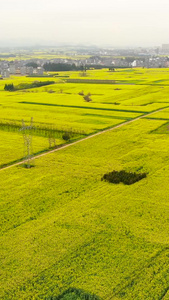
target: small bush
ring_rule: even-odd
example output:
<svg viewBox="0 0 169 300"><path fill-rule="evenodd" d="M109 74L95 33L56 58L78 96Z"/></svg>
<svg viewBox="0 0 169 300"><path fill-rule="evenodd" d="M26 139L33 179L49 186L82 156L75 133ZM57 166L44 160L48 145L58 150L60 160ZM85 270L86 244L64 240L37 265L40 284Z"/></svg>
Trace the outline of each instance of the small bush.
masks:
<svg viewBox="0 0 169 300"><path fill-rule="evenodd" d="M49 91L48 89L48 93L55 93L55 90L54 92L51 88Z"/></svg>
<svg viewBox="0 0 169 300"><path fill-rule="evenodd" d="M127 185L130 185L135 183L136 182L140 181L142 179L147 177L147 174L145 173L138 173L140 174L135 173L127 172L123 170L119 171L115 171L115 170L113 171L108 173L104 175L101 179L102 180L107 181L111 183L120 184L118 183L122 182Z"/></svg>

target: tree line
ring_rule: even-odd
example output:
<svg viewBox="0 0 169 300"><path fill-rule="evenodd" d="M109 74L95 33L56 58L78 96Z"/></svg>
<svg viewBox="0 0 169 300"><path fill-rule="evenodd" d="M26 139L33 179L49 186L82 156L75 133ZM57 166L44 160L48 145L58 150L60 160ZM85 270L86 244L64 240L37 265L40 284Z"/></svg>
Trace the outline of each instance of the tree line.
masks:
<svg viewBox="0 0 169 300"><path fill-rule="evenodd" d="M76 66L75 64L61 63L45 63L43 66L44 70L49 72L64 71L85 71L91 69L99 69L112 68L112 66L104 65L100 65L96 64L92 65L91 64Z"/></svg>
<svg viewBox="0 0 169 300"><path fill-rule="evenodd" d="M74 64L60 63L45 63L43 67L45 70L46 71L69 71L82 70L82 67L78 67Z"/></svg>
<svg viewBox="0 0 169 300"><path fill-rule="evenodd" d="M13 83L11 84L5 84L4 89L6 91L13 91L26 89L35 88L43 86L50 85L55 83L55 81L42 81L44 82L38 81L34 81L36 82L28 83L20 83L20 84L16 86L15 87Z"/></svg>

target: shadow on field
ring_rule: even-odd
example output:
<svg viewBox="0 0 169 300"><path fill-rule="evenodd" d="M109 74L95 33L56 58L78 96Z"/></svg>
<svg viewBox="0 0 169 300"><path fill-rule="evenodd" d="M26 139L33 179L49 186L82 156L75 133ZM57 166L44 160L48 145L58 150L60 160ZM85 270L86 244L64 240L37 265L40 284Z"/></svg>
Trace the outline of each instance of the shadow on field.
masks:
<svg viewBox="0 0 169 300"><path fill-rule="evenodd" d="M101 298L93 294L91 294L80 289L73 288L69 288L60 295L58 296L52 296L44 299L49 300L102 300Z"/></svg>

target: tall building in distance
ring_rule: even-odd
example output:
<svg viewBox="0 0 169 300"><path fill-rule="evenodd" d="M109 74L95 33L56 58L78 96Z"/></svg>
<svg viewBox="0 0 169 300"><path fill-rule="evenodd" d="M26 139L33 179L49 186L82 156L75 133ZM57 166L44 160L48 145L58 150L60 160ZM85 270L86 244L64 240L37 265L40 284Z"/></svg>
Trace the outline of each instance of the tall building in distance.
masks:
<svg viewBox="0 0 169 300"><path fill-rule="evenodd" d="M162 44L162 52L165 53L169 53L169 44Z"/></svg>

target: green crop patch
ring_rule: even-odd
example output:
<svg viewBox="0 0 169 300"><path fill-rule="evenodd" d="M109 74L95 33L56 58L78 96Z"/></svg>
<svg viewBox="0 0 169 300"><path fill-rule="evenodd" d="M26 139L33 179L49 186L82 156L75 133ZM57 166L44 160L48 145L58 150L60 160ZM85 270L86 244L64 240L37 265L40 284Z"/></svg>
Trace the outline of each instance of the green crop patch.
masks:
<svg viewBox="0 0 169 300"><path fill-rule="evenodd" d="M118 184L121 182L125 184L126 185L130 185L135 183L141 180L142 179L147 177L147 174L145 173L137 173L127 172L123 170L119 171L115 171L115 170L113 171L103 175L104 176L100 179L103 181L107 181L111 183Z"/></svg>

